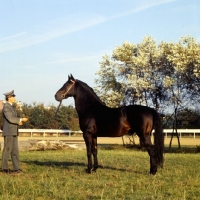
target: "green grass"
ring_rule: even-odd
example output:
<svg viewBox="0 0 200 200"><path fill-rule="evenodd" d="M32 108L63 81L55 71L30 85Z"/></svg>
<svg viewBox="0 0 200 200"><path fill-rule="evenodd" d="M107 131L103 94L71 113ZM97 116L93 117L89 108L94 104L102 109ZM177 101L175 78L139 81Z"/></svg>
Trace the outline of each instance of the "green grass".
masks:
<svg viewBox="0 0 200 200"><path fill-rule="evenodd" d="M20 152L21 167L25 173L21 174L12 174L8 175L4 174L0 174L0 199L9 200L27 200L32 199L36 200L53 199L57 200L72 199L76 200L81 199L110 199L151 200L161 199L168 200L188 200L199 199L200 195L200 154L182 154L166 153L164 168L159 170L156 176L149 176L149 158L147 152L137 151L130 149L116 149L106 150L102 148L99 151L99 161L100 167L96 173L89 174L85 173L86 165L86 154L85 150L72 150Z"/></svg>

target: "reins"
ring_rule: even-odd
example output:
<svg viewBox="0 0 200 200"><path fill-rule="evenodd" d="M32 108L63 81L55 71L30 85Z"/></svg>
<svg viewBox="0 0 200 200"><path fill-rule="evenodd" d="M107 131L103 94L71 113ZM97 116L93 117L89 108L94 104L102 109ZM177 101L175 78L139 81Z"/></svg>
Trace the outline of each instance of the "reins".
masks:
<svg viewBox="0 0 200 200"><path fill-rule="evenodd" d="M69 91L74 85L76 81L70 80L73 84L71 85L65 93L61 95L61 100L55 112L54 118L56 118L57 114L57 112L58 112L60 107L62 103L62 101L65 97Z"/></svg>

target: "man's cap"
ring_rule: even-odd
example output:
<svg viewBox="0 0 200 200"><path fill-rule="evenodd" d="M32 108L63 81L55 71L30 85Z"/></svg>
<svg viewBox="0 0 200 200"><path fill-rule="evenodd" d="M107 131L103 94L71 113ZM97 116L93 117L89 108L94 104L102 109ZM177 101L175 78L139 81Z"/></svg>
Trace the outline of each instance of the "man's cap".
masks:
<svg viewBox="0 0 200 200"><path fill-rule="evenodd" d="M15 97L17 95L14 94L14 90L13 90L10 92L5 93L3 94L7 97Z"/></svg>

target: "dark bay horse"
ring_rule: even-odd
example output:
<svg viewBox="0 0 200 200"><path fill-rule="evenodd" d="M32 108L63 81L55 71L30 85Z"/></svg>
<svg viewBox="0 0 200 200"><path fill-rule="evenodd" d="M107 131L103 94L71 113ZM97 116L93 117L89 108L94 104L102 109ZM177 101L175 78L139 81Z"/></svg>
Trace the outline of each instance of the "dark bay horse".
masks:
<svg viewBox="0 0 200 200"><path fill-rule="evenodd" d="M119 137L127 134L131 134L135 133L139 136L140 140L145 146L147 150L150 157L150 174L154 175L157 171L157 167L163 165L164 137L161 121L159 116L157 112L153 109L149 107L144 106L136 105L125 106L117 108L110 108L105 105L95 93L92 88L85 83L79 80L75 80L73 76L70 75L67 82L59 89L55 95L55 99L61 103L63 99L70 97L74 97L75 103L75 107L79 117L80 128L83 133L83 137L86 145L87 151L88 165L87 172L90 173L93 169L95 172L98 167L97 150L97 137ZM151 142L151 133L154 128L154 146ZM92 161L92 154L94 159L94 167Z"/></svg>

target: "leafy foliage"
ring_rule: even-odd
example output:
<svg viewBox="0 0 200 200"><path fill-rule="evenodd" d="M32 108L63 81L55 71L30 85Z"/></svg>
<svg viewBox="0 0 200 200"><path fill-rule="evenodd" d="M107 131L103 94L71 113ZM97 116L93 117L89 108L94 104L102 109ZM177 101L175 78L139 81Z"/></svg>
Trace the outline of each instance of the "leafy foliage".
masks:
<svg viewBox="0 0 200 200"><path fill-rule="evenodd" d="M33 103L32 105L24 104L22 105L20 109L18 109L18 115L21 117L27 116L29 118L28 122L24 123L21 128L26 128L47 129L61 129L80 130L79 125L78 116L74 107L72 106L61 106L56 118L54 117L55 113L56 107L52 105L50 106L44 106L44 104L39 104Z"/></svg>

